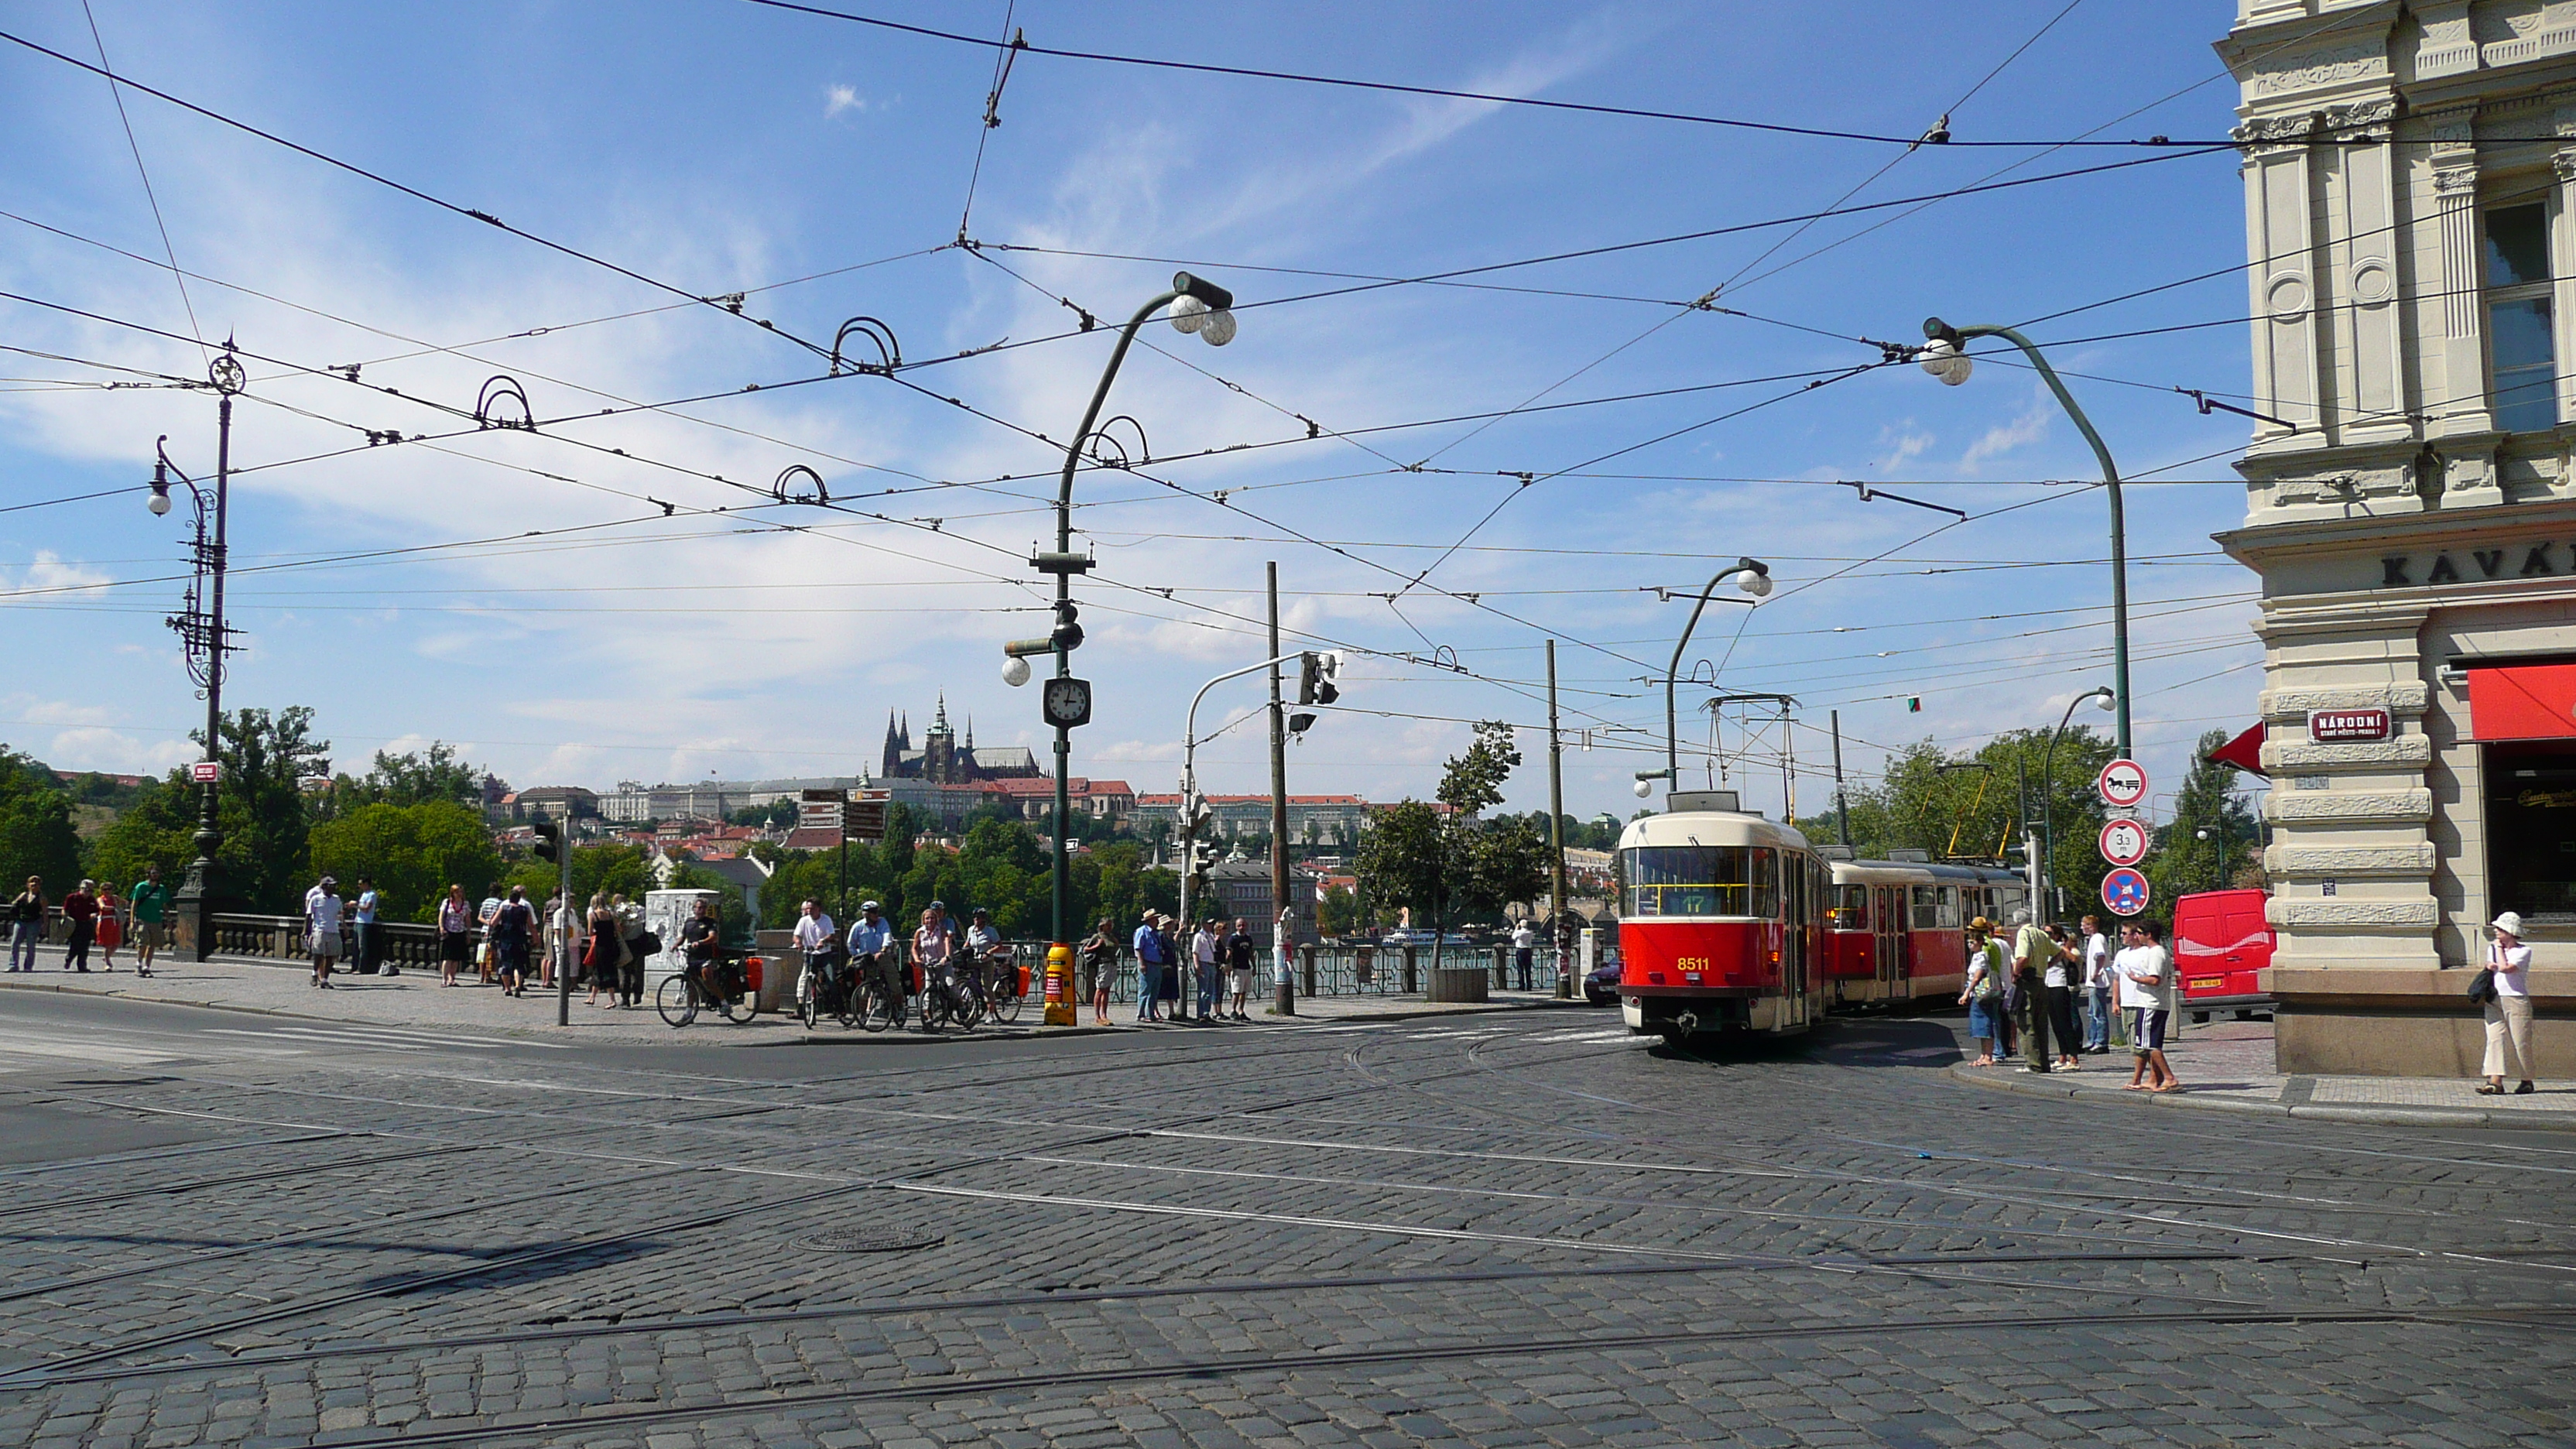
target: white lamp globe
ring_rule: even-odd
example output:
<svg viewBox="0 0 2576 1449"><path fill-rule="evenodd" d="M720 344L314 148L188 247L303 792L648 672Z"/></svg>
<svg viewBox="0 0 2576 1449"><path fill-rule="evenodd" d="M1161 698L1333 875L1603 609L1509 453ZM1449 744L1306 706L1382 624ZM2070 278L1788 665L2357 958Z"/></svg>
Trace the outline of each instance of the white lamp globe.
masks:
<svg viewBox="0 0 2576 1449"><path fill-rule="evenodd" d="M1640 779L1634 782L1633 789L1635 795L1640 798L1649 798L1652 792L1652 782L1645 779Z"/></svg>
<svg viewBox="0 0 2576 1449"><path fill-rule="evenodd" d="M1767 597L1773 590L1773 580L1766 574L1746 570L1739 578L1738 586L1745 593L1757 599Z"/></svg>
<svg viewBox="0 0 2576 1449"><path fill-rule="evenodd" d="M1221 347L1233 340L1237 331L1236 321L1230 309L1217 309L1207 314L1200 334L1205 342L1213 346Z"/></svg>
<svg viewBox="0 0 2576 1449"><path fill-rule="evenodd" d="M1194 296L1184 294L1173 301L1170 308L1170 320L1175 329L1184 333L1197 333L1206 322L1209 309L1205 302Z"/></svg>
<svg viewBox="0 0 2576 1449"><path fill-rule="evenodd" d="M167 492L155 491L147 502L147 509L156 516L166 515L171 509L171 500Z"/></svg>
<svg viewBox="0 0 2576 1449"><path fill-rule="evenodd" d="M2112 712L2116 706L2116 696L2108 691L2104 691L2097 696L2097 707L2101 712Z"/></svg>
<svg viewBox="0 0 2576 1449"><path fill-rule="evenodd" d="M1973 370L1973 362L1957 344L1945 338L1936 338L1925 345L1920 357L1922 369L1946 385L1957 386L1967 382Z"/></svg>
<svg viewBox="0 0 2576 1449"><path fill-rule="evenodd" d="M1030 677L1031 671L1026 658L1011 655L1007 660L1002 672L1002 679L1008 686L1017 687L1024 685Z"/></svg>

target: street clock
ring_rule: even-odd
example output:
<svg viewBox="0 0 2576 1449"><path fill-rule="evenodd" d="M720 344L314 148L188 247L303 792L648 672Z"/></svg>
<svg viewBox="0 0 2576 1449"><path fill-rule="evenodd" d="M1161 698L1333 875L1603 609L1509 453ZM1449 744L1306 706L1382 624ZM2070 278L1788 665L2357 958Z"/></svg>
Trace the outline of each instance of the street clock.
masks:
<svg viewBox="0 0 2576 1449"><path fill-rule="evenodd" d="M1058 729L1069 729L1086 725L1091 719L1092 695L1089 681L1077 678L1060 677L1047 679L1044 686L1042 703L1045 720Z"/></svg>

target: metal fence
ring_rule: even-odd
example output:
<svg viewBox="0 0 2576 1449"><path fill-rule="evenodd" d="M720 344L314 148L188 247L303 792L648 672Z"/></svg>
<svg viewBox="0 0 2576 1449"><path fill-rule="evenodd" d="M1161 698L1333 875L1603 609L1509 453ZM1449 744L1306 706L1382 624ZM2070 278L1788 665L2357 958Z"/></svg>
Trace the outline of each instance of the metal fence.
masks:
<svg viewBox="0 0 2576 1449"><path fill-rule="evenodd" d="M1297 948L1292 965L1300 997L1422 996L1434 968L1488 971L1493 989L1554 991L1558 975L1545 950L1535 951L1528 981L1523 982L1512 947L1451 946L1406 948L1305 946ZM1132 951L1123 951L1111 974L1111 1001L1132 1005L1137 999L1139 972ZM1266 1000L1273 990L1275 961L1266 947L1256 957L1251 994ZM1041 944L1021 949L1022 960L1043 963L1045 947ZM1195 994L1195 982L1183 981L1184 1000Z"/></svg>

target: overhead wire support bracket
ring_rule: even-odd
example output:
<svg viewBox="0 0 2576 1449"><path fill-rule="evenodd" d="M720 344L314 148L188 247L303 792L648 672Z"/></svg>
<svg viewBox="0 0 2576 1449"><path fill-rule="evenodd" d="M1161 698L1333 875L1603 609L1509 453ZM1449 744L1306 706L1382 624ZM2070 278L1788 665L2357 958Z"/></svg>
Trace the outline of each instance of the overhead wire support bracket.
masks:
<svg viewBox="0 0 2576 1449"><path fill-rule="evenodd" d="M1866 482L1850 480L1834 480L1841 485L1857 489L1859 501L1866 502L1884 498L1928 510L1943 512L1962 520L1969 518L1967 511L1887 491Z"/></svg>
<svg viewBox="0 0 2576 1449"><path fill-rule="evenodd" d="M2297 431L2300 425L2274 416L2214 399L2201 390L2176 386L2172 390L2193 399L2200 414L2205 416L2215 411L2223 411Z"/></svg>

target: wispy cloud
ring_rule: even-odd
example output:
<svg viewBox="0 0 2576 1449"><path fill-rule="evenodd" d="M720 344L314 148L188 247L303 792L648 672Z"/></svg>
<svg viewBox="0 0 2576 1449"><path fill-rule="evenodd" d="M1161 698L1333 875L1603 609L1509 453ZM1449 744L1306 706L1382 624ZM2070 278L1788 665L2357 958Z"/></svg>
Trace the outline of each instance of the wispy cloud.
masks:
<svg viewBox="0 0 2576 1449"><path fill-rule="evenodd" d="M827 119L837 118L846 112L855 111L864 112L870 108L870 103L854 87L843 84L827 86L825 115Z"/></svg>
<svg viewBox="0 0 2576 1449"><path fill-rule="evenodd" d="M1912 419L1901 425L1882 428L1879 441L1886 450L1876 461L1875 467L1882 473L1892 471L1926 452L1936 440L1932 433L1913 431Z"/></svg>
<svg viewBox="0 0 2576 1449"><path fill-rule="evenodd" d="M2055 410L2053 402L2044 391L2035 396L2030 407L2009 423L1988 429L1962 456L1959 465L1962 469L1972 470L1986 460L2003 455L2037 442L2046 436Z"/></svg>

